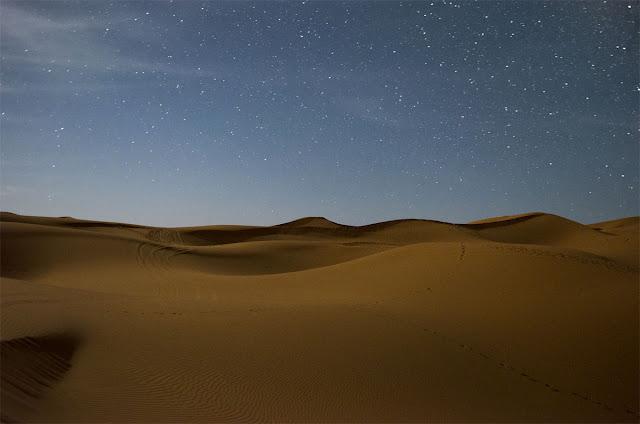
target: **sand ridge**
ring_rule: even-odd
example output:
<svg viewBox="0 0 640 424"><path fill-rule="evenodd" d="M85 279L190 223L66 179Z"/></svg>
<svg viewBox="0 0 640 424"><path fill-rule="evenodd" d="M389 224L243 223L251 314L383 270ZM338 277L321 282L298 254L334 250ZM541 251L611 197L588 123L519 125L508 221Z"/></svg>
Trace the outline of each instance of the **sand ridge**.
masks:
<svg viewBox="0 0 640 424"><path fill-rule="evenodd" d="M357 227L344 225L317 216L273 226L219 226L164 228L62 218L30 217L1 213L2 421L44 422L226 422L230 421L333 422L412 422L439 421L636 422L638 418L638 293L639 245L637 217L585 225L554 215L534 213L455 224L425 220L397 220Z"/></svg>

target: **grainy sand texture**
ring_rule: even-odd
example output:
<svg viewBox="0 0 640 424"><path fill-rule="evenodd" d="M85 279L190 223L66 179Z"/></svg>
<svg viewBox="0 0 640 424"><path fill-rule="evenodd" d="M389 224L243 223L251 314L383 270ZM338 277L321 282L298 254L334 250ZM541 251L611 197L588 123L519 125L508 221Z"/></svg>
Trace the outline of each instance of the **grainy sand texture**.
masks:
<svg viewBox="0 0 640 424"><path fill-rule="evenodd" d="M234 226L160 228L62 218L28 217L3 212L1 226L1 413L4 422L566 422L637 422L639 418L638 322L639 284L638 217L585 225L554 215L539 213L495 218L464 224L419 220L401 220L358 227L344 226L322 218L308 218L270 227Z"/></svg>

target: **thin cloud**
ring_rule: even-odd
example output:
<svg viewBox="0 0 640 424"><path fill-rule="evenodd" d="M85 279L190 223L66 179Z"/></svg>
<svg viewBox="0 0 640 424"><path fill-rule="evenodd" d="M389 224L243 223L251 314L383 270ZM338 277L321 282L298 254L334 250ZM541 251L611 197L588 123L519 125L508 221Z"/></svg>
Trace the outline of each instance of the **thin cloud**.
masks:
<svg viewBox="0 0 640 424"><path fill-rule="evenodd" d="M214 77L222 76L223 67L213 70L162 61L147 60L123 55L120 50L105 39L106 28L116 28L120 24L131 20L131 18L123 18L116 20L102 21L92 16L76 16L72 19L44 17L35 12L11 5L4 5L2 17L2 61L3 69L52 73L69 70L88 73L98 76L126 74L159 74L189 78ZM118 27L118 33L124 38L132 38L148 43L152 41L143 31ZM3 91L15 89L5 77ZM85 42L78 43L79 38Z"/></svg>

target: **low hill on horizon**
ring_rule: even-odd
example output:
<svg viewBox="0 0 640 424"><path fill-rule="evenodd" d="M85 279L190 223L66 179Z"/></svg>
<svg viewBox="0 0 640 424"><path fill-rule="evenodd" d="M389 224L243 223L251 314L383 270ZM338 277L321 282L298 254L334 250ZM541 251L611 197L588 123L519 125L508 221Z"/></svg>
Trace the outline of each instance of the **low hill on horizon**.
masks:
<svg viewBox="0 0 640 424"><path fill-rule="evenodd" d="M190 228L209 227L213 226L218 227L267 227L270 225L232 224L220 224L192 225L172 227L163 227L113 221L106 221L82 218L77 218L70 216L52 216L26 215L15 212L5 211L0 211L0 221L26 221L30 220L39 221L47 221L53 224L54 222L81 223L93 223L114 224L122 226L147 227L168 228ZM379 225L388 223L408 221L435 222L447 223L449 222L423 218L405 218L382 221L360 225L355 225L343 224L329 219L323 216L307 216L277 224L271 226L308 227L364 227L372 225ZM455 225L479 224L484 223L525 219L544 215L562 217L559 215L540 211L482 218L462 223L449 223ZM566 218L564 219L588 226L596 226L604 224L610 224L615 225L615 223L639 220L640 216L630 216L592 223L584 223Z"/></svg>

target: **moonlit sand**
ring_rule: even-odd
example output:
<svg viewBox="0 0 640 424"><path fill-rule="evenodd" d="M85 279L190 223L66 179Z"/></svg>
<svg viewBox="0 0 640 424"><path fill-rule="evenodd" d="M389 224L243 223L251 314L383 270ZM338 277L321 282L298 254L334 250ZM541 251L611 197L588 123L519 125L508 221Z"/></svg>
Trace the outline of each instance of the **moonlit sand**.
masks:
<svg viewBox="0 0 640 424"><path fill-rule="evenodd" d="M536 213L457 224L420 220L400 220L358 227L344 226L322 218L308 218L270 227L234 226L160 228L62 218L41 218L2 213L1 352L3 422L466 422L633 422L638 420L638 217L585 225L553 215Z"/></svg>

